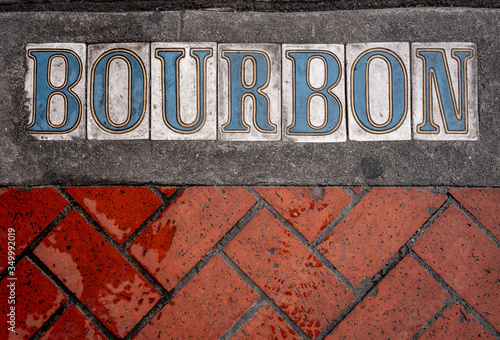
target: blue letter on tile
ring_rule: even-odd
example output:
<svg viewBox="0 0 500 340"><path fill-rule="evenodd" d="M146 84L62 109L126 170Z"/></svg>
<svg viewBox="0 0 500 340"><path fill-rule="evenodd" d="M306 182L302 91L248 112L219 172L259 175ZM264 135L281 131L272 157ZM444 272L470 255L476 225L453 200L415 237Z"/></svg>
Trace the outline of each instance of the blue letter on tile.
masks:
<svg viewBox="0 0 500 340"><path fill-rule="evenodd" d="M297 51L288 51L285 56L293 62L293 79L292 83L293 89L293 123L287 130L287 134L302 135L323 135L332 133L337 129L341 121L341 104L338 98L330 92L338 83L341 78L341 68L340 63L337 57L331 53L327 52ZM308 75L309 63L313 58L319 58L323 60L326 69L325 80L323 84L320 88L314 88L310 83ZM325 121L323 125L319 127L313 126L310 121L310 100L315 96L319 96L325 101Z"/></svg>
<svg viewBox="0 0 500 340"><path fill-rule="evenodd" d="M92 68L90 79L91 83L90 106L92 114L97 124L104 130L111 133L122 133L130 131L139 125L144 117L146 110L146 97L147 91L146 72L144 64L136 54L130 51L122 49L114 49L105 53L98 58ZM109 100L108 93L109 83L108 85L110 63L116 59L122 60L128 65L128 113L126 121L119 124L112 122L109 115L108 100Z"/></svg>
<svg viewBox="0 0 500 340"><path fill-rule="evenodd" d="M75 129L78 125L82 115L82 105L80 99L71 89L80 81L82 74L82 64L78 56L73 52L69 50L38 49L28 50L28 56L33 59L35 63L34 74L34 91L33 120L29 127L29 131L33 133L67 133ZM64 59L66 64L66 77L64 83L59 86L53 85L50 80L50 67L52 60L57 57ZM57 125L50 122L50 99L56 95L61 95L64 99L65 106L64 119L61 124Z"/></svg>
<svg viewBox="0 0 500 340"><path fill-rule="evenodd" d="M364 51L355 61L352 67L350 89L352 112L358 124L365 130L371 133L379 134L391 132L398 128L403 122L407 113L408 94L407 83L407 74L405 66L399 56L390 50L379 48ZM368 92L369 80L369 66L371 61L377 58L383 60L387 65L389 76L389 119L382 124L378 124L373 121L370 115Z"/></svg>
<svg viewBox="0 0 500 340"><path fill-rule="evenodd" d="M188 124L184 123L181 118L179 104L180 99L179 94L179 62L185 53L184 49L156 49L156 57L161 60L162 64L163 113L163 118L166 125L171 129L179 133L192 133L201 129L205 123L206 117L206 64L207 59L212 55L212 49L191 49L190 55L196 59L197 66L197 70L196 74L198 82L197 89L197 106L198 110L196 118L192 123ZM184 100L192 100L186 98Z"/></svg>
<svg viewBox="0 0 500 340"><path fill-rule="evenodd" d="M456 49L452 50L452 57L458 62L458 77L459 81L458 88L458 103L456 102L451 82L449 70L444 51L440 49L417 49L416 53L418 58L422 59L424 64L423 71L423 79L424 89L423 94L424 105L423 122L417 126L418 133L439 133L439 126L435 125L433 121L432 104L432 83L434 83L441 115L446 133L468 133L468 124L467 109L468 105L467 96L467 63L468 59L472 58L472 50L468 49Z"/></svg>
<svg viewBox="0 0 500 340"><path fill-rule="evenodd" d="M244 102L246 97L250 97L253 101L253 110L254 126L259 132L266 133L273 133L277 131L276 125L270 122L269 103L269 97L261 91L268 86L270 78L270 62L269 58L265 53L260 52L223 51L221 56L229 62L229 118L227 124L222 126L222 132L250 132L250 126L244 122L243 112ZM253 65L253 79L251 84L246 84L244 76L244 69L246 61L250 61Z"/></svg>

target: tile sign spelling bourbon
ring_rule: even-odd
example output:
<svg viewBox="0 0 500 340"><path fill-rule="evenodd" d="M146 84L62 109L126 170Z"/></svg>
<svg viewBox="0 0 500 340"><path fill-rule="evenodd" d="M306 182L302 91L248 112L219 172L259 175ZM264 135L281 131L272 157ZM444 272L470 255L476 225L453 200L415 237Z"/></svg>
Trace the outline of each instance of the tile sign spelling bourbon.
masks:
<svg viewBox="0 0 500 340"><path fill-rule="evenodd" d="M296 44L134 43L86 45L73 43L29 44L26 49L28 68L25 85L31 112L28 131L37 138L50 140L89 139L217 140L230 141L268 141L331 142L385 140L478 140L477 61L475 43L398 43L332 44Z"/></svg>

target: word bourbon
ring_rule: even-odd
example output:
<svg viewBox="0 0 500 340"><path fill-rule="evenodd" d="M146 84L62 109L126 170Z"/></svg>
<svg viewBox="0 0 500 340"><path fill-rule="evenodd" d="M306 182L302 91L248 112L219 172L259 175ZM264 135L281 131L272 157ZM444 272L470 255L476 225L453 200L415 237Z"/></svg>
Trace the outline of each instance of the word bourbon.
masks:
<svg viewBox="0 0 500 340"><path fill-rule="evenodd" d="M341 44L228 44L185 43L76 44L72 43L30 44L26 47L27 61L26 89L31 115L27 130L38 139L66 140L73 139L116 139L266 141L331 142L386 140L477 140L479 120L477 98L477 55L474 43L410 43L406 42Z"/></svg>

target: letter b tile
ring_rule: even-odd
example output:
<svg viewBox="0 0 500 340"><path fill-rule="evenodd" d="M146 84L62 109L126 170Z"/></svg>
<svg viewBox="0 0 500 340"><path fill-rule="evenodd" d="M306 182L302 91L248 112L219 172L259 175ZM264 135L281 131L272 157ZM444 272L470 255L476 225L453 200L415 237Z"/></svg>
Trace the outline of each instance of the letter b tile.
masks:
<svg viewBox="0 0 500 340"><path fill-rule="evenodd" d="M229 141L255 141L262 140L275 141L281 139L281 47L275 44L222 44L218 46L219 51L218 117L218 139Z"/></svg>
<svg viewBox="0 0 500 340"><path fill-rule="evenodd" d="M368 43L364 44L348 44L346 50L347 66L346 71L348 91L348 117L349 139L362 141L389 140L407 140L411 138L410 84L409 43Z"/></svg>
<svg viewBox="0 0 500 340"><path fill-rule="evenodd" d="M30 111L30 120L28 124L28 130L36 139L57 140L85 139L85 123L86 101L85 96L86 70L86 44L60 43L51 43L49 44L28 44L26 49L27 55L27 70L25 84L25 89L29 99L28 104Z"/></svg>
<svg viewBox="0 0 500 340"><path fill-rule="evenodd" d="M346 142L345 103L344 66L344 45L301 45L283 45L282 60L283 71L282 75L283 107L283 139L288 141L307 142Z"/></svg>

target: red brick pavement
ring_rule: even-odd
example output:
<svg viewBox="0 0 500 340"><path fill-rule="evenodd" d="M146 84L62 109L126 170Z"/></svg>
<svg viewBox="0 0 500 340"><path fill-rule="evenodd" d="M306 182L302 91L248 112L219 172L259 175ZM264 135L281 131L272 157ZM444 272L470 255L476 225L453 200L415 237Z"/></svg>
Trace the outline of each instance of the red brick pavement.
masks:
<svg viewBox="0 0 500 340"><path fill-rule="evenodd" d="M500 189L438 188L378 188L356 187L315 188L187 187L59 187L55 188L0 188L0 280L1 339L393 339L500 339Z"/></svg>

